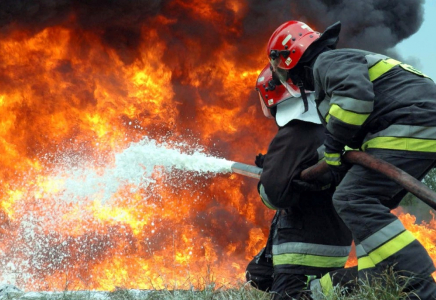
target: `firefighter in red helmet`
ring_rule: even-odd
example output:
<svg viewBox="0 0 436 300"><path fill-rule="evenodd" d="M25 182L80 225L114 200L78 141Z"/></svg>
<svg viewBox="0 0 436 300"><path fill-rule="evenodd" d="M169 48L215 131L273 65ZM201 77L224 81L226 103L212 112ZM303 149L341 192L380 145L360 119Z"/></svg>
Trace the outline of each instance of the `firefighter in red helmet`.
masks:
<svg viewBox="0 0 436 300"><path fill-rule="evenodd" d="M274 299L312 299L309 282L326 275L329 283L321 288L328 289L337 284L352 288L352 279L357 277L357 268L343 269L350 253L352 238L350 232L334 210L331 199L334 189L330 176L312 184L299 181L299 175L303 169L318 162L323 151L319 149L324 139L324 130L316 110L313 94L308 95L306 103L302 101L298 87L289 82L289 88L285 87L277 78L273 78L269 63L259 75L256 86L264 115L270 118L274 118L278 126L278 132L270 143L267 154L256 157L256 164L263 169L258 187L261 199L266 206L277 211L271 223L270 234L266 246L247 266L247 278L253 286L272 293Z"/></svg>
<svg viewBox="0 0 436 300"><path fill-rule="evenodd" d="M274 72L281 82L290 79L302 89L314 91L317 110L326 130L325 157L332 173L344 176L333 196L333 204L339 215L352 232L358 258L359 277L366 278L377 276L389 267L408 280L405 291L410 291L410 299L436 299L436 284L431 276L435 269L432 259L420 243L390 211L398 206L406 191L397 184L378 173L358 165L348 166L342 162L343 147L359 148L400 168L420 180L436 165L436 85L430 78L411 66L381 54L355 49L335 49L341 26L340 21L329 27L321 34L313 30L306 24L296 21L290 21L277 28L268 42L267 53Z"/></svg>

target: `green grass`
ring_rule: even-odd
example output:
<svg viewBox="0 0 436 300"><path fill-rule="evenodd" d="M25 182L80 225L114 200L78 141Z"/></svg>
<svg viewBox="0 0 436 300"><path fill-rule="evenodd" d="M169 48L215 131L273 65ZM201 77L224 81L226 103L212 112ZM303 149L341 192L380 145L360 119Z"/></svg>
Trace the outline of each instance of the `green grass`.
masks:
<svg viewBox="0 0 436 300"><path fill-rule="evenodd" d="M219 286L215 283L210 283L206 285L200 290L195 289L185 290L167 288L162 290L134 290L121 288L111 292L75 291L30 293L18 292L12 292L6 295L0 295L1 300L92 300L196 300L269 300L271 295L253 288L249 283L242 282L234 286ZM408 299L408 293L404 292L404 286L406 286L409 279L405 277L399 276L390 270L379 277L371 280L364 280L357 289L350 293L346 293L340 288L335 288L329 295L319 295L317 299L328 300L389 300Z"/></svg>
<svg viewBox="0 0 436 300"><path fill-rule="evenodd" d="M270 295L254 288L249 283L242 283L236 287L216 287L213 283L201 290L173 290L169 289L161 290L151 290L147 291L124 289L119 289L111 292L75 291L68 291L52 293L48 292L33 293L14 292L0 298L2 300L10 299L11 300L89 300L178 300L201 300L205 299L212 300L266 300L270 299Z"/></svg>
<svg viewBox="0 0 436 300"><path fill-rule="evenodd" d="M379 276L371 279L361 280L356 290L349 293L344 292L340 287L336 287L330 294L321 296L320 299L325 300L363 300L361 299L370 300L396 300L400 299L407 300L412 294L405 291L405 288L412 279L404 276L399 275L390 269Z"/></svg>
<svg viewBox="0 0 436 300"><path fill-rule="evenodd" d="M174 300L178 299L185 300L198 300L202 299L217 300L265 300L270 299L270 295L266 293L260 291L252 287L248 284L241 284L241 287L227 288L222 287L217 289L212 286L200 291L190 290L192 291L184 291L180 290L170 291L171 290L155 291L151 292L148 299L157 299ZM123 300L121 299L115 299L118 300Z"/></svg>

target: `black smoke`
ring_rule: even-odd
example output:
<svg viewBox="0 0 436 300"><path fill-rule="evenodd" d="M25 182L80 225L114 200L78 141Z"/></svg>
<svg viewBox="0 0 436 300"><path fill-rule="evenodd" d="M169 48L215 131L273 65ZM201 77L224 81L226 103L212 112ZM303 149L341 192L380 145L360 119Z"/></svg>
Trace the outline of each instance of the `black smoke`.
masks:
<svg viewBox="0 0 436 300"><path fill-rule="evenodd" d="M335 0L306 0L302 1L282 0L249 0L243 1L225 0L219 1L185 0L0 0L0 40L13 37L24 40L28 36L33 36L48 27L56 26L71 29L70 48L81 53L82 61L88 61L87 50L94 46L94 39L81 39L82 33L90 33L95 39L108 48L115 50L122 62L127 65L143 59L141 51L149 47L153 49L156 35L167 45L157 60L146 63L163 64L171 69L171 85L178 103L179 119L175 122L184 124L183 128L196 128L196 114L203 112L195 99L202 99L203 104L223 106L227 108L240 107L241 101L217 94L222 88L223 69L221 63L225 59L235 62L238 69L260 69L267 63L266 46L271 33L283 23L291 19L305 21L316 30L322 32L330 25L338 21L343 23L338 47L353 47L389 54L405 62L392 51L392 47L418 30L423 20L423 0L383 0L361 1ZM16 85L18 81L1 72L4 66L0 55L0 85L4 89ZM253 88L248 98L257 100L243 101L241 112L251 111L254 101L258 104L253 82ZM96 105L93 97L80 97L84 105ZM200 83L194 87L187 79L194 75ZM71 64L67 59L58 70L66 70ZM251 115L261 118L261 112L257 110ZM234 10L235 3L240 6Z"/></svg>
<svg viewBox="0 0 436 300"><path fill-rule="evenodd" d="M280 0L248 0L245 6L236 14L231 8L230 1L219 1L208 4L214 12L220 15L219 19L205 19L189 7L203 5L202 1L142 0L1 0L0 4L0 38L15 30L24 31L31 35L51 26L62 26L96 32L100 37L102 42L115 49L126 64L130 63L140 55L137 50L140 44L145 42L141 30L153 29L158 31L160 35L170 43L165 57L168 62L180 65L186 62L187 57L194 56L199 61L215 59L214 55L224 42L235 46L235 56L244 54L244 63L253 63L251 57L265 47L271 33L283 22L293 19L297 19L308 23L321 32L329 25L339 20L343 23L339 47L353 47L379 52L384 52L417 31L423 20L423 0L404 0L396 1L384 0L362 1L332 0L306 0L302 1ZM156 21L157 15L172 21L165 25ZM198 49L192 51L192 45L198 45Z"/></svg>
<svg viewBox="0 0 436 300"><path fill-rule="evenodd" d="M339 47L345 47L358 48L378 52L384 52L388 49L417 32L423 21L423 6L424 0L410 0L392 1L386 0L364 1L316 0L311 0L307 1L293 1L292 5L296 18L312 23L319 31L339 20L343 24L340 39Z"/></svg>

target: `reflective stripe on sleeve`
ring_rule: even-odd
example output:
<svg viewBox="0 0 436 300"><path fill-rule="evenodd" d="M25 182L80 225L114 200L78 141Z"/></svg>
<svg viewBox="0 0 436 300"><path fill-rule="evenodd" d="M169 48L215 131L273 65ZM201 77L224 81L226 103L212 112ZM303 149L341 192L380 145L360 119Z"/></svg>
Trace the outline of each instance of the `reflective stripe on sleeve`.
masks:
<svg viewBox="0 0 436 300"><path fill-rule="evenodd" d="M271 209L275 210L279 209L270 203L270 202L268 197L266 193L263 185L261 184L260 183L259 192L262 201L264 204L264 205Z"/></svg>
<svg viewBox="0 0 436 300"><path fill-rule="evenodd" d="M341 154L339 153L326 153L324 154L326 163L330 165L340 166L341 164Z"/></svg>
<svg viewBox="0 0 436 300"><path fill-rule="evenodd" d="M368 114L372 112L373 110L373 105L374 107L373 101L364 100L352 98L350 97L338 96L334 94L333 95L330 104L335 104L341 107L343 110L350 111L361 114Z"/></svg>
<svg viewBox="0 0 436 300"><path fill-rule="evenodd" d="M369 114L362 114L342 109L339 105L333 104L332 104L329 111L329 115L333 116L339 120L347 124L359 126L363 124L366 120L368 118Z"/></svg>

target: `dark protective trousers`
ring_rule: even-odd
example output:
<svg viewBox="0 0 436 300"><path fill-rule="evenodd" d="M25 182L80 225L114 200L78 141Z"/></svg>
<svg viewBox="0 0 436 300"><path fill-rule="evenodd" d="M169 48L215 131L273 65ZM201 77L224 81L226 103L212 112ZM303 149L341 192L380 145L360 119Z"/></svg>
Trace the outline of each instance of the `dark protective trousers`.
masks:
<svg viewBox="0 0 436 300"><path fill-rule="evenodd" d="M356 245L356 252L358 259L359 278L364 279L381 273L391 266L398 275L406 276L410 279L406 284L406 291L413 291L409 299L436 299L436 285L430 274L436 270L432 260L420 242L414 238L412 234L405 229L397 217L389 211L397 207L403 197L407 192L398 184L379 173L355 164L348 172L336 190L333 196L333 203L339 215L351 231ZM394 165L420 180L436 165L436 159L407 158L399 151L376 149L370 149L369 153Z"/></svg>
<svg viewBox="0 0 436 300"><path fill-rule="evenodd" d="M281 273L275 274L273 264L271 258L266 258L262 250L248 265L246 271L246 277L252 286L260 290L271 293L273 300L297 299L306 300L312 300L312 291L309 290L309 282L307 276L300 274L293 274ZM329 273L331 279L329 287L321 287L321 289L331 289L335 286L340 285L344 291L347 290L352 291L355 287L355 280L357 276L357 267L350 268L338 269Z"/></svg>
<svg viewBox="0 0 436 300"><path fill-rule="evenodd" d="M307 277L300 274L274 274L274 269L272 261L272 258L265 258L265 251L261 251L248 265L246 271L246 278L250 283L253 286L258 289L269 293L272 295L271 299L276 300L294 299L311 300L310 293L307 288Z"/></svg>

